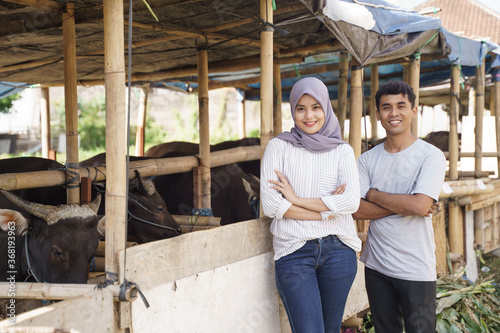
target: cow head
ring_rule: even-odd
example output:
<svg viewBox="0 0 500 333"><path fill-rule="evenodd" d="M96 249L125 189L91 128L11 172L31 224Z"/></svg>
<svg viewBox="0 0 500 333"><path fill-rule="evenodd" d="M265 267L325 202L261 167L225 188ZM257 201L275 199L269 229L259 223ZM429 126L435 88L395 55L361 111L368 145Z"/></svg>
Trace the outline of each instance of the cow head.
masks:
<svg viewBox="0 0 500 333"><path fill-rule="evenodd" d="M255 218L259 218L259 207L260 201L259 203L260 193L260 180L255 176L251 174L248 174L249 180L242 178L243 185L248 196L248 204L254 214L252 217Z"/></svg>
<svg viewBox="0 0 500 333"><path fill-rule="evenodd" d="M21 214L15 211L4 209L0 210L0 226L5 231L15 231L15 235L28 237L27 242L27 248L23 248L22 253L17 253L16 259L24 259L17 262L19 270L28 271L27 258L39 282L64 283L86 283L88 266L96 251L98 244L98 234L97 229L98 219L96 213L100 203L100 194L90 205L66 205L52 206L33 203L25 200L11 193L0 189L0 193L28 214ZM24 241L20 237L15 241Z"/></svg>
<svg viewBox="0 0 500 333"><path fill-rule="evenodd" d="M154 183L148 179L144 179L139 172L135 169L136 178L130 182L128 206L129 214L128 234L137 237L132 240L142 243L159 240L176 236L181 234L181 229L167 209L165 202L156 190Z"/></svg>

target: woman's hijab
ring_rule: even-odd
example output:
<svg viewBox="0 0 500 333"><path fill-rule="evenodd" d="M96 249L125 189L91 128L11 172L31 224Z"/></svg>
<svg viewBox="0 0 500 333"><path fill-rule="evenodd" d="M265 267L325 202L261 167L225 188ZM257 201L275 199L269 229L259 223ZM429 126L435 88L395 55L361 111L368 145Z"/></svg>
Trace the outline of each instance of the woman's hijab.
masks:
<svg viewBox="0 0 500 333"><path fill-rule="evenodd" d="M338 120L333 111L330 100L328 90L324 83L320 80L312 77L308 77L297 81L292 88L290 95L290 103L292 116L295 124L295 109L298 102L304 94L310 95L318 101L322 108L325 114L325 122L323 126L317 133L311 134L307 134L295 125L290 131L281 133L276 137L289 142L296 146L305 148L310 151L320 153L331 151L341 144L347 143L342 141L340 127Z"/></svg>

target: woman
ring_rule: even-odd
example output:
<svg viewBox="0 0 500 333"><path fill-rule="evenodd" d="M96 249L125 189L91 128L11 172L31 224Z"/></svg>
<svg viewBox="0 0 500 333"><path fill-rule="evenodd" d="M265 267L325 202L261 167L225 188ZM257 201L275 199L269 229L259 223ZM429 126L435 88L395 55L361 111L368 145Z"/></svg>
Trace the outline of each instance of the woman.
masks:
<svg viewBox="0 0 500 333"><path fill-rule="evenodd" d="M274 252L276 279L278 290L288 315L292 331L298 333L340 332L342 318L347 296L357 271L357 259L355 251L359 251L361 246L351 214L357 211L360 202L358 177L356 163L352 148L341 139L339 123L333 112L327 88L321 81L315 78L304 78L295 83L290 94L291 110L295 125L290 132L285 132L270 140L266 148L261 167L261 198L264 214L274 219L271 225Z"/></svg>

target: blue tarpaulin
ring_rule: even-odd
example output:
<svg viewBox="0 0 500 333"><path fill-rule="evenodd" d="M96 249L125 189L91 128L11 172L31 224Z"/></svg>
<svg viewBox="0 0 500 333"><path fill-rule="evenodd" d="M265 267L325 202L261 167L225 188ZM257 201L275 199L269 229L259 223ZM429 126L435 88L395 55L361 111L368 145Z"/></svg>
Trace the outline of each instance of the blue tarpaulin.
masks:
<svg viewBox="0 0 500 333"><path fill-rule="evenodd" d="M25 83L21 83L11 82L0 81L0 99L2 99L8 97L8 96L16 93L23 90L25 88L30 87L30 85Z"/></svg>

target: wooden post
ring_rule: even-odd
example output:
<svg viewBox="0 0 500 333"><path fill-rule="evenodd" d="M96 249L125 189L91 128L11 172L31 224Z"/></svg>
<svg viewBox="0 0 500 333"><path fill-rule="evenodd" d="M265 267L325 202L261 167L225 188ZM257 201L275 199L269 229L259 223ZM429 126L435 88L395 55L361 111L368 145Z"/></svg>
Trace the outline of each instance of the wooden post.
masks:
<svg viewBox="0 0 500 333"><path fill-rule="evenodd" d="M68 187L67 190L67 202L70 204L79 204L80 200L79 193L79 181L78 177L74 177L75 172L77 172L79 159L78 130L78 115L77 92L76 48L76 40L74 12L74 3L67 3L66 7L62 14L63 28L64 76L65 109L66 119L66 159Z"/></svg>
<svg viewBox="0 0 500 333"><path fill-rule="evenodd" d="M197 57L198 73L198 88L199 122L200 142L199 147L201 170L202 191L201 200L202 207L194 207L197 208L211 208L211 200L210 187L211 183L210 162L210 145L209 122L209 106L208 83L208 55L207 46L203 40L203 42L198 41Z"/></svg>
<svg viewBox="0 0 500 333"><path fill-rule="evenodd" d="M452 181L458 180L458 168L457 168L459 156L458 137L457 128L459 108L460 84L460 68L456 65L451 65L450 108L450 120L449 143L449 180ZM450 200L448 205L449 221L448 235L450 250L451 253L462 255L462 258L465 258L464 248L464 226L460 211L460 206L455 202L457 201ZM453 270L458 269L459 263L453 263Z"/></svg>
<svg viewBox="0 0 500 333"><path fill-rule="evenodd" d="M420 57L414 56L414 55L410 57L410 61L409 65L410 69L409 77L410 85L413 89L416 96L415 101L415 105L418 109L419 105L419 92L420 82L419 84L420 78ZM413 134L417 137L419 137L418 126L418 112L417 117L412 119L411 130Z"/></svg>
<svg viewBox="0 0 500 333"><path fill-rule="evenodd" d="M106 262L107 280L117 280L110 273L118 274L118 284L123 283L124 276L123 265L118 265L118 253L125 249L126 237L126 194L128 179L128 173L126 167L126 139L124 133L126 129L125 76L124 47L124 37L123 0L106 0L103 7L104 21L105 75L106 107L106 168L114 171L108 174L106 180L106 208L105 212L106 218Z"/></svg>
<svg viewBox="0 0 500 333"><path fill-rule="evenodd" d="M349 138L349 142L354 151L356 159L360 156L361 152L361 125L363 101L362 83L363 81L363 69L354 59L352 60L351 75L350 107L350 121Z"/></svg>
<svg viewBox="0 0 500 333"><path fill-rule="evenodd" d="M340 52L339 78L338 81L338 118L341 130L342 138L345 138L345 131L344 129L347 112L348 105L347 101L348 89L349 60L349 52Z"/></svg>
<svg viewBox="0 0 500 333"><path fill-rule="evenodd" d="M475 172L478 172L482 170L482 154L483 132L484 105L485 97L484 98L485 89L485 64L484 59L481 64L476 69L476 87L475 110L475 134L476 138L475 143ZM478 178L477 174L475 178Z"/></svg>
<svg viewBox="0 0 500 333"><path fill-rule="evenodd" d="M280 64L273 64L274 83L273 96L274 96L273 103L273 133L275 137L282 132L282 94L281 77Z"/></svg>
<svg viewBox="0 0 500 333"><path fill-rule="evenodd" d="M500 151L500 77L496 77L500 75L500 70L497 70L497 74L495 74L494 83L494 111L495 119L496 137L497 151ZM500 156L498 157L497 158L497 178L500 178Z"/></svg>
<svg viewBox="0 0 500 333"><path fill-rule="evenodd" d="M240 104L238 108L239 112L238 111L239 131L239 135L240 139L245 138L246 136L246 121L245 96L245 92L243 91L241 92L242 96L242 99Z"/></svg>
<svg viewBox="0 0 500 333"><path fill-rule="evenodd" d="M91 194L92 186L92 180L88 177L81 177L80 192L80 196L81 200L80 205L89 204L92 202Z"/></svg>
<svg viewBox="0 0 500 333"><path fill-rule="evenodd" d="M50 137L51 139L50 120L50 102L49 87L41 87L41 105L40 103L41 110L41 132L42 154L42 158L49 158L49 152L51 149L51 142Z"/></svg>
<svg viewBox="0 0 500 333"><path fill-rule="evenodd" d="M147 86L142 87L140 94L139 109L138 111L137 128L136 136L135 153L136 156L144 156L145 132L146 120L148 99L149 95L149 84L145 85Z"/></svg>
<svg viewBox="0 0 500 333"><path fill-rule="evenodd" d="M370 79L371 83L370 111L371 135L371 139L373 140L378 138L378 123L376 115L377 106L376 104L375 95L379 88L379 81L378 64L371 64L371 75Z"/></svg>

